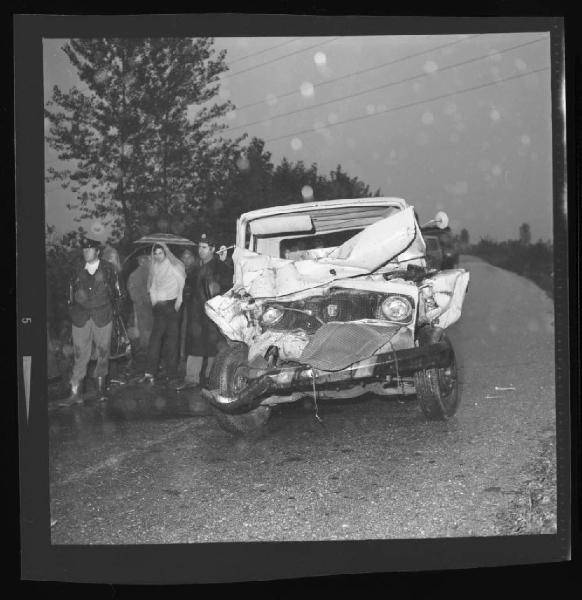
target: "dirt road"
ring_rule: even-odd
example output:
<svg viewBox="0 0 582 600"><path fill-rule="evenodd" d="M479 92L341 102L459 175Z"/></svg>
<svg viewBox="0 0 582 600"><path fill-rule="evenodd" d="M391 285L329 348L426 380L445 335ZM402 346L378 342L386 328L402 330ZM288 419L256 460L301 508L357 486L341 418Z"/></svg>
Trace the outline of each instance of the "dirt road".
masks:
<svg viewBox="0 0 582 600"><path fill-rule="evenodd" d="M449 330L460 362L463 400L456 416L449 422L427 422L420 414L414 397L319 403L323 427L300 405L279 408L261 437L250 439L233 438L221 430L211 416L187 416L183 397L175 399L129 390L101 410L84 407L50 413L50 443L52 542L58 544L88 544L181 543L215 541L381 539L502 535L555 530L555 416L553 303L545 293L528 280L467 256L462 263L472 274L462 319Z"/></svg>

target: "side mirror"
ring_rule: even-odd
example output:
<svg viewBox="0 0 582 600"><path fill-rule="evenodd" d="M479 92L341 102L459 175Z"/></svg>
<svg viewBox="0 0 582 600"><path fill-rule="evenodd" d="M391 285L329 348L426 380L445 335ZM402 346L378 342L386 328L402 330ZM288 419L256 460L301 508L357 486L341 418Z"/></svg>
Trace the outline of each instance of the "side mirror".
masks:
<svg viewBox="0 0 582 600"><path fill-rule="evenodd" d="M440 212L437 212L434 219L435 223L439 229L445 229L449 224L449 218L447 214L443 211L438 211Z"/></svg>
<svg viewBox="0 0 582 600"><path fill-rule="evenodd" d="M449 223L449 217L444 211L440 211L436 213L435 218L422 225L423 228L429 225L434 224L440 229L444 229L448 227Z"/></svg>

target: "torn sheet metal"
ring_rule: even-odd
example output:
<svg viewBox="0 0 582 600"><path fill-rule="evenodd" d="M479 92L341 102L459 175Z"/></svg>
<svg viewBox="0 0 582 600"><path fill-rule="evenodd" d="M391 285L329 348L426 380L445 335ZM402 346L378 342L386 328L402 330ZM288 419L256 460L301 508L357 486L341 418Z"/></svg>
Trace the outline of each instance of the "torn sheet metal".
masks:
<svg viewBox="0 0 582 600"><path fill-rule="evenodd" d="M369 226L333 250L326 257L292 261L259 254L240 248L236 249L233 255L235 265L234 288L242 288L255 298L274 298L321 286L338 279L344 279L368 274L378 269L406 250L408 254L405 260L423 260L424 246L414 216L413 208L409 207Z"/></svg>
<svg viewBox="0 0 582 600"><path fill-rule="evenodd" d="M315 295L325 295L332 287L374 292L406 295L418 309L417 320L446 328L459 319L469 280L469 273L461 269L437 272L419 283L398 277L384 279L386 272L405 270L409 263L425 268L424 257L425 247L411 206L370 225L340 246L319 256L294 261L256 253L237 246L233 256L235 266L234 287L222 296L216 296L206 303L206 312L227 338L265 349L270 345L279 345L274 339L267 343L260 321L264 305L276 299L280 302L290 302L307 299ZM296 360L298 355L291 344L288 360ZM407 327L414 332L414 319ZM300 340L292 336L286 342Z"/></svg>
<svg viewBox="0 0 582 600"><path fill-rule="evenodd" d="M286 361L299 361L304 349L309 342L309 337L305 331L301 330L285 331L267 330L253 341L249 346L249 362L258 356L264 356L267 350L271 346L277 346L279 353L279 358Z"/></svg>
<svg viewBox="0 0 582 600"><path fill-rule="evenodd" d="M417 234L417 228L413 208L408 207L374 223L363 230L332 251L328 256L327 262L338 266L343 264L364 269L369 272L376 270L409 247Z"/></svg>
<svg viewBox="0 0 582 600"><path fill-rule="evenodd" d="M248 345L262 332L261 328L258 322L258 317L260 313L259 307L251 303L243 301L234 294L231 290L224 295L215 296L205 303L205 308L206 314L218 327L225 336L231 340L244 342Z"/></svg>
<svg viewBox="0 0 582 600"><path fill-rule="evenodd" d="M429 279L423 281L423 286L430 288L436 306L426 311L426 319L430 322L442 328L446 328L453 324L460 318L462 307L467 290L470 274L464 270L456 269L455 270L443 271L436 274Z"/></svg>
<svg viewBox="0 0 582 600"><path fill-rule="evenodd" d="M238 247L233 254L235 269L234 285L236 290L242 288L255 298L272 298L284 296L303 290L324 285L336 279L347 278L367 274L368 270L346 266L337 267L324 259L318 260L303 260L293 261L261 255Z"/></svg>

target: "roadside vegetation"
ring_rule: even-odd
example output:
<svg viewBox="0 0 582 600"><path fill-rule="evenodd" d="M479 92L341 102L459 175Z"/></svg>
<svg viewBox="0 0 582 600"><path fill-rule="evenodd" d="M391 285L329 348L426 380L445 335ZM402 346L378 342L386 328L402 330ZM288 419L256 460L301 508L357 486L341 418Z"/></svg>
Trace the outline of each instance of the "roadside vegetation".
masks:
<svg viewBox="0 0 582 600"><path fill-rule="evenodd" d="M137 239L151 233L170 233L196 240L201 233L211 231L220 243L234 243L235 221L240 213L269 206L327 199L379 196L381 190L374 190L338 166L332 171L322 174L316 165L282 159L278 165L273 162L263 140L242 135L236 138L223 137L229 113L237 107L220 96L221 76L227 69L225 52L216 50L212 38L93 38L68 40L61 48L83 86L69 89L53 88L45 107L45 139L51 155L45 174L46 183L67 190L72 199L68 206L76 211L77 231L57 233L54 227L47 227L46 240L48 320L54 336L67 327L66 286L82 235L88 234L114 247L123 261Z"/></svg>
<svg viewBox="0 0 582 600"><path fill-rule="evenodd" d="M236 107L220 95L221 77L228 69L225 51L217 51L211 38L92 38L68 40L61 48L83 86L64 90L55 85L45 107L45 137L51 158L45 173L46 183L67 190L78 222L88 224L90 233L102 239L105 234L122 255L136 239L150 233L170 233L193 238L210 229L224 244L232 243L235 216L248 210L315 199L349 198L375 195L366 184L346 174L339 165L328 174L319 173L316 164L309 165L284 159L275 166L263 140L242 135L233 139L223 135L228 128L227 120Z"/></svg>
<svg viewBox="0 0 582 600"><path fill-rule="evenodd" d="M550 298L554 299L553 262L553 243L539 240L535 243L531 244L528 224L523 224L520 228L520 239L500 242L494 241L488 238L483 238L476 244L466 246L465 252L479 257L494 265L518 274L531 280L546 292Z"/></svg>
<svg viewBox="0 0 582 600"><path fill-rule="evenodd" d="M525 534L529 535L544 534L555 534L557 530L557 481L555 447L555 436L553 428L548 428L543 438L540 452L536 459L531 461L528 467L528 479L519 489L515 490L506 510L500 512L497 516L497 527L500 535Z"/></svg>

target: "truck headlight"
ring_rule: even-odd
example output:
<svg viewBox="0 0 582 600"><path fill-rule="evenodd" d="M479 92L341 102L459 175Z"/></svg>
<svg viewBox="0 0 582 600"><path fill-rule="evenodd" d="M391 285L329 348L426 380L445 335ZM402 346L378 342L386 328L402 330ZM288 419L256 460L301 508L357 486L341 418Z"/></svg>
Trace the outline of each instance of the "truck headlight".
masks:
<svg viewBox="0 0 582 600"><path fill-rule="evenodd" d="M275 324L281 320L284 315L284 311L280 309L273 307L268 307L261 316L261 320L263 324L269 326Z"/></svg>
<svg viewBox="0 0 582 600"><path fill-rule="evenodd" d="M385 318L391 321L404 322L408 320L412 314L413 309L411 301L404 296L400 296L394 295L395 296L390 296L383 301L381 305L381 310Z"/></svg>

